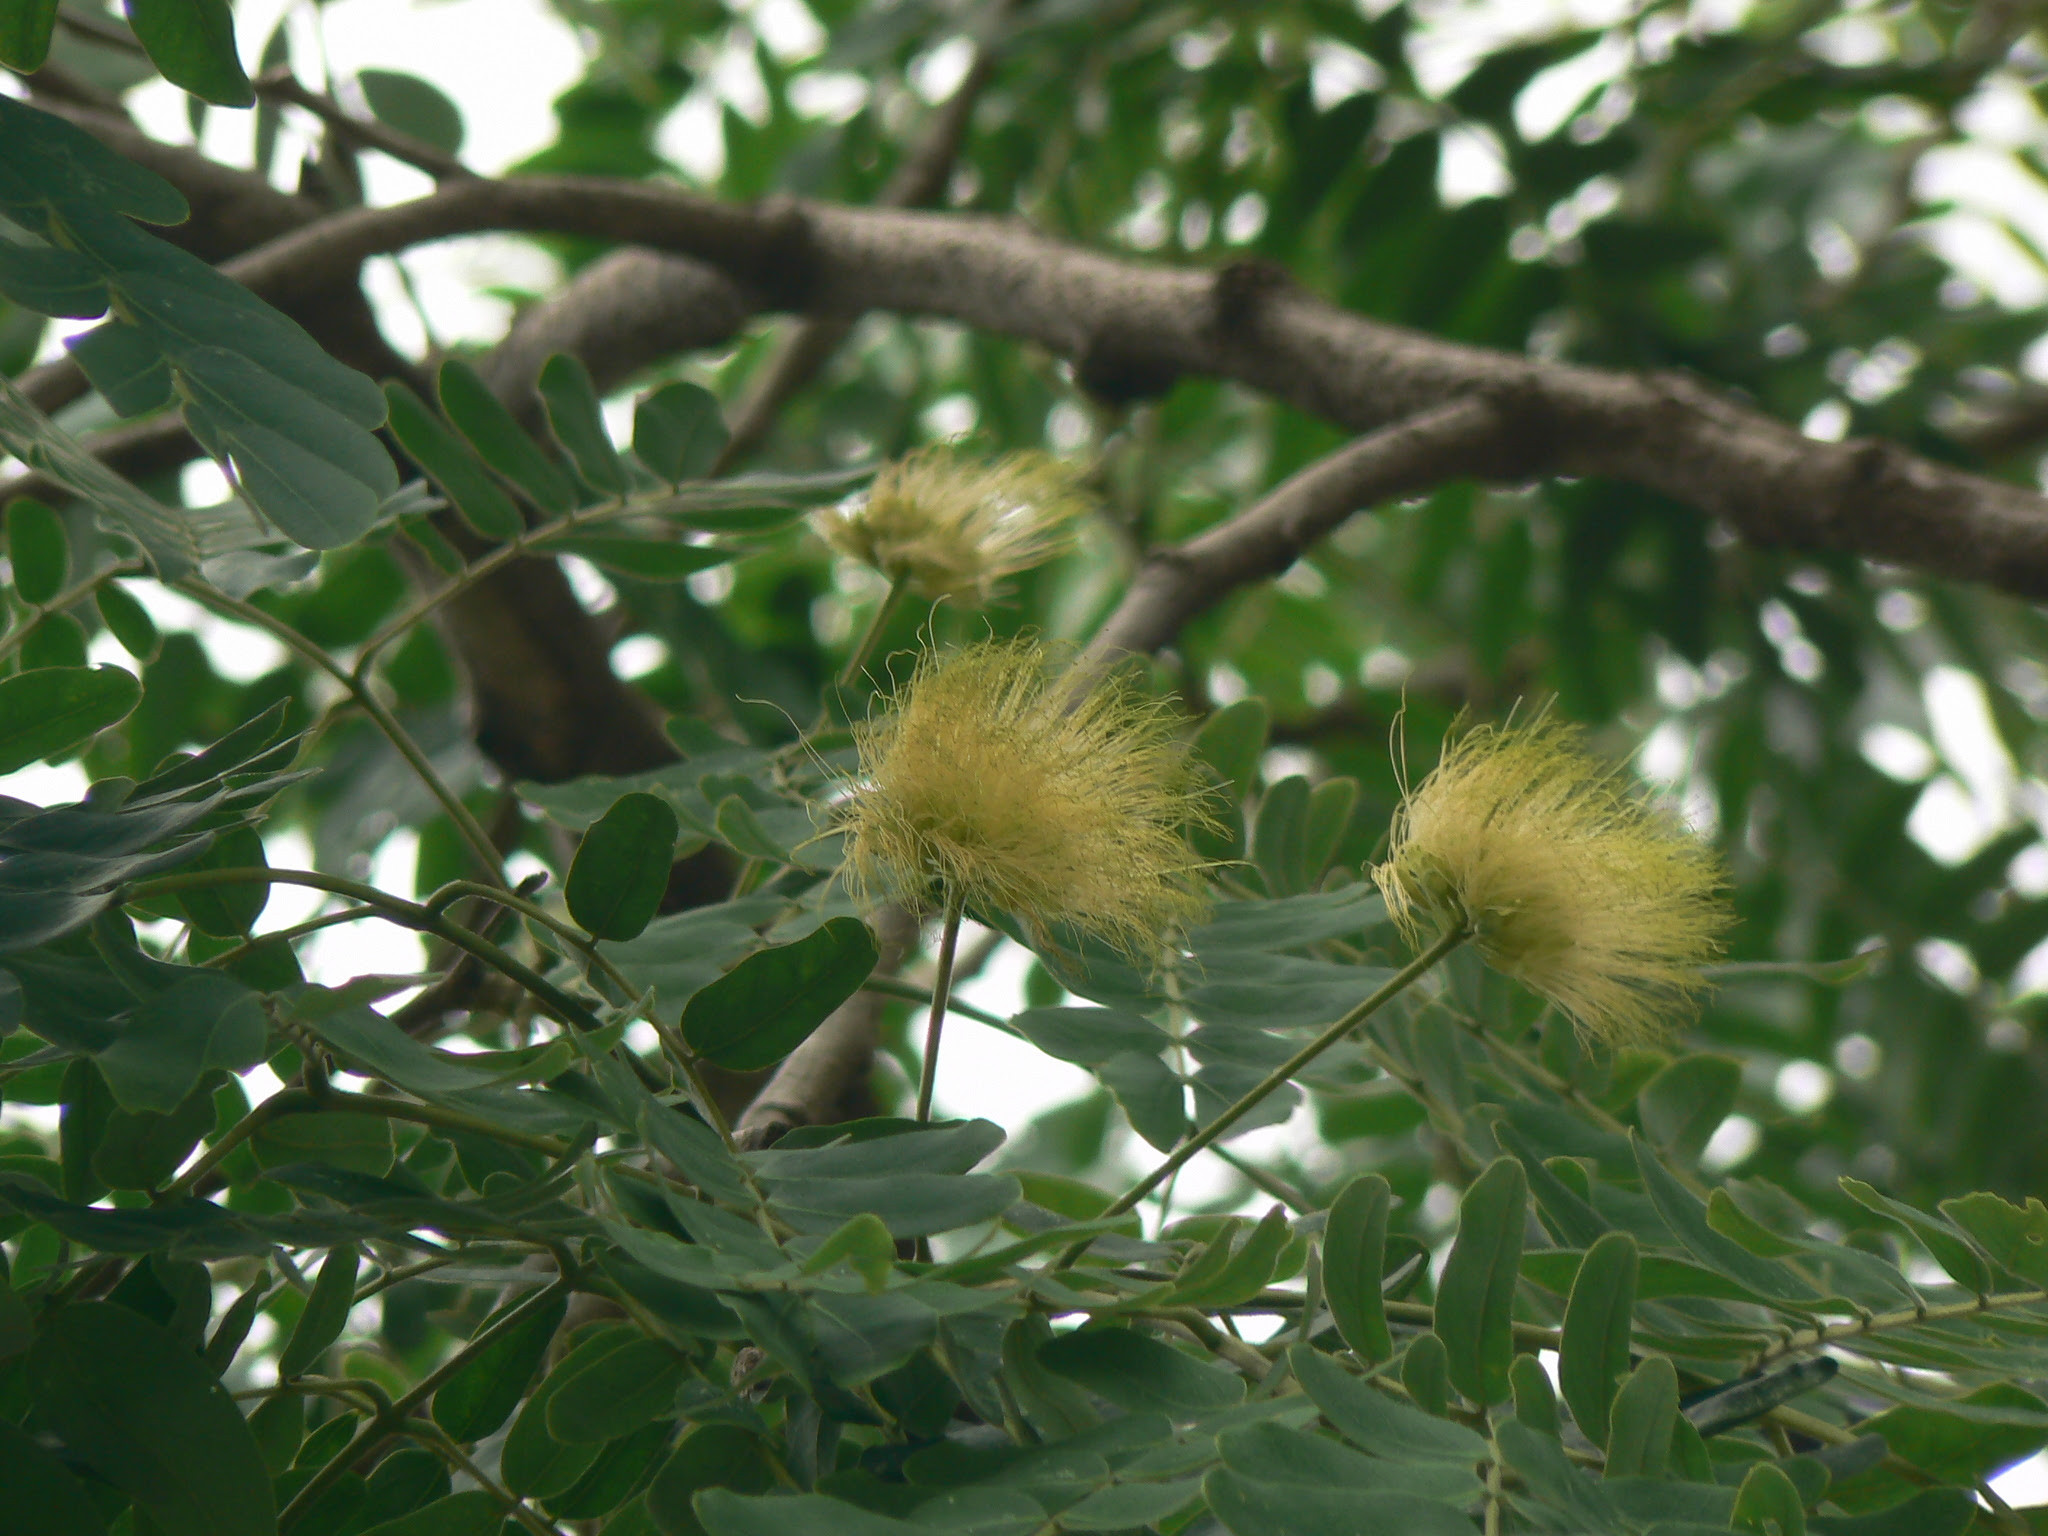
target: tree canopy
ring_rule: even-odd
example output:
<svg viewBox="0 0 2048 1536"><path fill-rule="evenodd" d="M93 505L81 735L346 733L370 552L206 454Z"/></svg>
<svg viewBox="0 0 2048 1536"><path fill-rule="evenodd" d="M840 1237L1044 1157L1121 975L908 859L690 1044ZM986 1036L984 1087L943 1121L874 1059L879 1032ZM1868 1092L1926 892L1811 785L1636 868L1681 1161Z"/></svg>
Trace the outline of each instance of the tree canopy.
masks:
<svg viewBox="0 0 2048 1536"><path fill-rule="evenodd" d="M430 48L392 68L337 64L318 2L0 0L0 506L0 1255L0 1532L188 1536L875 1536L1934 1533L2048 1530L1990 1483L2048 1443L2048 632L2046 31L2028 5L1744 0L1559 5L1091 0L556 0L554 140L523 159L488 141ZM467 237L527 253L492 336L421 275ZM957 1067L977 1029L1076 1068L1079 1097L1020 1114L1014 1084ZM379 929L417 936L419 964L388 974Z"/></svg>

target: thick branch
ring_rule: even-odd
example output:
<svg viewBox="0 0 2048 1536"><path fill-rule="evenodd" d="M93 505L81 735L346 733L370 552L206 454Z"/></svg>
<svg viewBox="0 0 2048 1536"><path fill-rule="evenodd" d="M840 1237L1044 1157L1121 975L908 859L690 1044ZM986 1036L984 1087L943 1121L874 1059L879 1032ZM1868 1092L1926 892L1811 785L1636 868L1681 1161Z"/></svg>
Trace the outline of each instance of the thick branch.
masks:
<svg viewBox="0 0 2048 1536"><path fill-rule="evenodd" d="M1234 588L1279 573L1350 515L1380 502L1409 495L1448 479L1504 468L1496 451L1503 434L1500 413L1488 399L1476 397L1453 401L1373 433L1297 473L1248 510L1180 545L1151 550L1122 600L1087 648L1090 660L1105 660L1122 653L1147 654L1171 642L1182 626Z"/></svg>
<svg viewBox="0 0 2048 1536"><path fill-rule="evenodd" d="M1448 342L1363 319L1245 268L1193 272L1115 257L1043 238L1009 220L776 200L743 208L660 187L586 177L462 182L406 205L338 214L236 262L229 270L269 296L288 302L375 254L485 228L576 233L666 249L716 265L765 305L842 318L873 310L940 316L1029 340L1076 359L1083 381L1125 397L1165 389L1181 372L1230 377L1361 432L1479 393L1493 400L1525 474L1602 475L1642 485L1726 519L1754 543L1847 552L2037 598L2048 597L2048 504L2032 492L1922 459L1883 441L1822 443L1683 376L1631 374L1553 363Z"/></svg>

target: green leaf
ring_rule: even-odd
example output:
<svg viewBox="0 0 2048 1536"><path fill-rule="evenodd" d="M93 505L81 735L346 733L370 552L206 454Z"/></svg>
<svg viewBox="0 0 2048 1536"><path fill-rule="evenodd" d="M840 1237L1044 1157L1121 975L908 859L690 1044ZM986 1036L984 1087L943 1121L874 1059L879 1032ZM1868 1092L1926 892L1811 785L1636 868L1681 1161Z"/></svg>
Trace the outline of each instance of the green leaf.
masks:
<svg viewBox="0 0 2048 1536"><path fill-rule="evenodd" d="M1369 1363L1380 1364L1392 1358L1393 1346L1385 1312L1382 1288L1387 1228L1392 1196L1388 1180L1375 1172L1355 1176L1331 1203L1326 1221L1322 1273L1325 1298L1334 1322L1347 1345Z"/></svg>
<svg viewBox="0 0 2048 1536"><path fill-rule="evenodd" d="M1940 1202L1940 1211L1979 1243L1992 1261L2014 1275L2038 1285L2048 1285L2048 1209L2038 1197L2029 1196L2024 1207L2011 1204L1993 1193L1979 1192Z"/></svg>
<svg viewBox="0 0 2048 1536"><path fill-rule="evenodd" d="M1818 1515L1810 1519L1807 1526L1814 1536L1961 1536L1974 1527L1978 1506L1969 1490L1961 1488L1924 1488L1878 1512L1849 1517Z"/></svg>
<svg viewBox="0 0 2048 1536"><path fill-rule="evenodd" d="M0 13L0 63L23 74L32 73L41 67L49 52L59 0L21 0Z"/></svg>
<svg viewBox="0 0 2048 1536"><path fill-rule="evenodd" d="M162 1329L127 1309L105 1301L70 1304L47 1321L29 1356L29 1377L40 1416L94 1473L129 1495L164 1536L274 1536L276 1517L269 1474L243 1415L196 1353L175 1343Z"/></svg>
<svg viewBox="0 0 2048 1536"><path fill-rule="evenodd" d="M1839 1186L1858 1204L1906 1229L1919 1241L1958 1285L1975 1294L1984 1295L1994 1289L1994 1280L1983 1253L1951 1223L1888 1197L1867 1183L1845 1176L1838 1180Z"/></svg>
<svg viewBox="0 0 2048 1536"><path fill-rule="evenodd" d="M1609 1434L1611 1405L1620 1383L1630 1370L1630 1339L1639 1261L1638 1245L1632 1235L1610 1231L1589 1248L1573 1282L1563 1324L1558 1363L1558 1386L1575 1421L1593 1445L1606 1445Z"/></svg>
<svg viewBox="0 0 2048 1536"><path fill-rule="evenodd" d="M128 320L110 320L103 324L65 339L65 347L91 383L121 417L146 415L171 403L174 397L174 380L170 362L155 338Z"/></svg>
<svg viewBox="0 0 2048 1536"><path fill-rule="evenodd" d="M498 1536L505 1521L503 1506L494 1495L481 1489L468 1489L442 1497L415 1510L361 1530L354 1536Z"/></svg>
<svg viewBox="0 0 2048 1536"><path fill-rule="evenodd" d="M1266 890L1277 898L1302 890L1303 840L1311 788L1306 777L1294 775L1268 786L1260 796L1251 847L1253 862L1262 875Z"/></svg>
<svg viewBox="0 0 2048 1536"><path fill-rule="evenodd" d="M656 582L677 582L699 572L732 562L739 553L732 548L684 543L669 539L597 533L568 533L540 541L540 548L580 556L605 570L634 579Z"/></svg>
<svg viewBox="0 0 2048 1536"><path fill-rule="evenodd" d="M642 398L635 406L633 451L652 472L672 484L703 478L716 463L730 438L716 397L700 386L685 382L668 384Z"/></svg>
<svg viewBox="0 0 2048 1536"><path fill-rule="evenodd" d="M1510 1375L1515 1417L1524 1424L1547 1435L1558 1436L1560 1432L1557 1397L1548 1373L1535 1356L1518 1353L1511 1364Z"/></svg>
<svg viewBox="0 0 2048 1536"><path fill-rule="evenodd" d="M1770 1302L1805 1311L1819 1300L1815 1292L1781 1264L1759 1258L1710 1227L1703 1204L1680 1184L1643 1142L1632 1137L1635 1159L1645 1187L1657 1211L1681 1243L1704 1264Z"/></svg>
<svg viewBox="0 0 2048 1536"><path fill-rule="evenodd" d="M1212 1511L1233 1536L1471 1536L1474 1524L1462 1512L1448 1505L1403 1494L1380 1492L1352 1492L1256 1482L1221 1468L1207 1475L1202 1488Z"/></svg>
<svg viewBox="0 0 2048 1536"><path fill-rule="evenodd" d="M883 1516L822 1495L750 1497L712 1486L696 1496L695 1512L708 1536L931 1536L933 1527Z"/></svg>
<svg viewBox="0 0 2048 1536"><path fill-rule="evenodd" d="M1662 1069L1639 1091L1638 1102L1645 1136L1664 1154L1688 1163L1696 1161L1706 1143L1733 1108L1741 1082L1741 1062L1727 1056L1696 1054L1679 1058Z"/></svg>
<svg viewBox="0 0 2048 1536"><path fill-rule="evenodd" d="M872 972L879 954L872 931L858 919L836 916L797 942L754 953L690 998L682 1013L681 1028L687 1044L717 1065L735 1071L759 1070L777 1063L803 1042L833 1010L853 995Z"/></svg>
<svg viewBox="0 0 2048 1536"><path fill-rule="evenodd" d="M608 1326L583 1339L549 1374L528 1399L504 1442L500 1472L506 1487L516 1495L544 1498L570 1489L593 1464L602 1448L601 1442L564 1442L551 1433L548 1420L550 1402L562 1386L606 1356L645 1338L630 1326Z"/></svg>
<svg viewBox="0 0 2048 1536"><path fill-rule="evenodd" d="M1675 1368L1667 1357L1653 1356L1644 1360L1624 1381L1611 1404L1604 1476L1610 1478L1633 1476L1662 1477L1668 1462L1674 1425L1678 1412L1678 1386Z"/></svg>
<svg viewBox="0 0 2048 1536"><path fill-rule="evenodd" d="M6 1490L6 1504L0 1507L0 1536L99 1536L107 1524L84 1487L59 1458L14 1423L0 1417L0 1487Z"/></svg>
<svg viewBox="0 0 2048 1536"><path fill-rule="evenodd" d="M1940 1482L1969 1485L2023 1459L2048 1444L2048 1430L2039 1423L1991 1423L1968 1415L1968 1409L2013 1410L2030 1417L2048 1411L2048 1403L2014 1384L1999 1382L1979 1388L1953 1401L1953 1411L1910 1405L1895 1406L1857 1425L1858 1431L1881 1435L1892 1455ZM1851 1514L1871 1513L1897 1503L1919 1485L1886 1464L1830 1488L1829 1500Z"/></svg>
<svg viewBox="0 0 2048 1536"><path fill-rule="evenodd" d="M99 587L95 600L99 615L109 631L132 657L145 664L156 659L161 647L160 636L146 609L120 583L108 582Z"/></svg>
<svg viewBox="0 0 2048 1536"><path fill-rule="evenodd" d="M1193 745L1194 754L1214 769L1236 802L1248 797L1269 735L1271 719L1269 707L1262 698L1250 697L1211 712L1197 732Z"/></svg>
<svg viewBox="0 0 2048 1536"><path fill-rule="evenodd" d="M70 573L69 541L62 518L43 502L23 496L8 503L5 517L8 560L16 593L24 603L39 605L48 603L64 589Z"/></svg>
<svg viewBox="0 0 2048 1536"><path fill-rule="evenodd" d="M688 1373L688 1366L672 1346L654 1338L638 1337L598 1356L582 1369L554 1386L547 1406L547 1430L556 1440L566 1443L609 1441L639 1430L652 1419L673 1414L677 1388Z"/></svg>
<svg viewBox="0 0 2048 1536"><path fill-rule="evenodd" d="M463 518L479 535L496 540L512 539L524 530L524 520L510 496L491 478L483 465L418 396L399 381L384 384L392 431L409 457L441 488Z"/></svg>
<svg viewBox="0 0 2048 1536"><path fill-rule="evenodd" d="M919 1237L969 1226L998 1217L1015 1205L1021 1192L1015 1178L1005 1175L956 1176L926 1173L903 1173L881 1178L832 1178L771 1180L768 1187L774 1209L800 1231L815 1234L832 1232L854 1215L871 1211L899 1238Z"/></svg>
<svg viewBox="0 0 2048 1536"><path fill-rule="evenodd" d="M1201 1497L1201 1479L1189 1478L1166 1482L1117 1483L1097 1490L1060 1513L1059 1523L1061 1530L1119 1532L1150 1528Z"/></svg>
<svg viewBox="0 0 2048 1536"><path fill-rule="evenodd" d="M1480 1493L1479 1477L1472 1466L1431 1459L1403 1461L1365 1456L1336 1441L1268 1422L1233 1430L1218 1437L1217 1446L1226 1467L1253 1481L1306 1486L1394 1492L1456 1504L1466 1503Z"/></svg>
<svg viewBox="0 0 2048 1536"><path fill-rule="evenodd" d="M1098 1067L1124 1051L1136 1051L1157 1056L1171 1042L1163 1030L1140 1015L1119 1009L1087 1007L1041 1007L1024 1010L1010 1018L1009 1027L1037 1048L1059 1059L1090 1067Z"/></svg>
<svg viewBox="0 0 2048 1536"><path fill-rule="evenodd" d="M1413 1401L1426 1412L1434 1416L1444 1416L1449 1410L1450 1382L1448 1350L1439 1335L1433 1332L1419 1335L1411 1341L1400 1362L1401 1384Z"/></svg>
<svg viewBox="0 0 2048 1536"><path fill-rule="evenodd" d="M133 674L114 666L40 668L0 680L0 774L10 773L38 761L70 752L126 717L141 700L141 686Z"/></svg>
<svg viewBox="0 0 2048 1536"><path fill-rule="evenodd" d="M214 938L241 938L249 933L269 901L270 889L268 882L254 880L215 886L201 886L179 892L176 899L194 928ZM266 849L260 833L252 826L242 825L223 830L197 858L180 864L181 872L223 869L267 869Z"/></svg>
<svg viewBox="0 0 2048 1536"><path fill-rule="evenodd" d="M459 108L437 87L414 75L378 69L362 69L356 78L372 114L389 126L451 156L461 150L465 128Z"/></svg>
<svg viewBox="0 0 2048 1536"><path fill-rule="evenodd" d="M259 997L243 984L218 971L194 970L131 1012L115 1042L95 1055L112 1094L124 1109L168 1114L179 1107L205 1073L214 1068L238 1072L263 1059L267 1031Z"/></svg>
<svg viewBox="0 0 2048 1536"><path fill-rule="evenodd" d="M1234 1373L1206 1363L1157 1340L1123 1328L1088 1327L1052 1339L1040 1347L1037 1358L1049 1370L1077 1383L1131 1413L1160 1412L1180 1422L1236 1405L1244 1397L1245 1381Z"/></svg>
<svg viewBox="0 0 2048 1536"><path fill-rule="evenodd" d="M0 241L0 293L25 310L56 318L95 319L107 311L109 296L104 273L96 263L62 247L33 247Z"/></svg>
<svg viewBox="0 0 2048 1536"><path fill-rule="evenodd" d="M1301 873L1303 885L1312 885L1319 880L1337 854L1354 817L1360 795L1360 783L1350 776L1337 776L1317 784L1311 793L1301 832L1302 852Z"/></svg>
<svg viewBox="0 0 2048 1536"><path fill-rule="evenodd" d="M847 1262L861 1277L870 1293L878 1293L886 1288L896 1260L894 1240L886 1224L872 1212L863 1212L853 1217L829 1236L801 1265L804 1274L823 1274L841 1261Z"/></svg>
<svg viewBox="0 0 2048 1536"><path fill-rule="evenodd" d="M1805 1510L1798 1490L1784 1471L1769 1462L1751 1468L1740 1486L1729 1524L1730 1530L1755 1533L1759 1536L1806 1536Z"/></svg>
<svg viewBox="0 0 2048 1536"><path fill-rule="evenodd" d="M545 513L558 516L574 509L579 498L571 478L542 451L468 363L452 358L442 364L437 381L440 403L448 418L486 464L524 490Z"/></svg>
<svg viewBox="0 0 2048 1536"><path fill-rule="evenodd" d="M604 421L601 404L587 368L574 354L558 353L550 356L539 373L538 386L556 439L570 455L584 481L594 489L615 496L624 494L630 483Z"/></svg>
<svg viewBox="0 0 2048 1536"><path fill-rule="evenodd" d="M149 1189L158 1186L174 1172L213 1123L212 1082L203 1076L182 1102L167 1112L117 1110L110 1116L92 1162L93 1172L109 1186L119 1189Z"/></svg>
<svg viewBox="0 0 2048 1536"><path fill-rule="evenodd" d="M1318 1409L1347 1440L1370 1454L1396 1462L1442 1461L1471 1466L1487 1457L1485 1440L1464 1425L1426 1414L1350 1374L1329 1357L1299 1344L1288 1351L1289 1369Z"/></svg>
<svg viewBox="0 0 2048 1536"><path fill-rule="evenodd" d="M1446 1347L1451 1384L1471 1402L1492 1404L1510 1396L1508 1373L1513 1354L1512 1312L1527 1211L1527 1180L1519 1161L1505 1156L1491 1163L1466 1191L1460 1209L1458 1234L1439 1281L1433 1330Z"/></svg>
<svg viewBox="0 0 2048 1536"><path fill-rule="evenodd" d="M692 1505L693 1497L705 1488L720 1487L746 1494L762 1494L776 1486L774 1463L766 1443L756 1434L735 1424L709 1423L694 1428L682 1440L648 1488L647 1509L657 1528L668 1536L703 1536Z"/></svg>
<svg viewBox="0 0 2048 1536"><path fill-rule="evenodd" d="M325 1259L312 1292L277 1360L279 1376L288 1379L306 1372L341 1333L353 1304L355 1283L360 1261L360 1248L352 1242L334 1246Z"/></svg>
<svg viewBox="0 0 2048 1536"><path fill-rule="evenodd" d="M566 1313L568 1297L559 1292L472 1356L435 1391L431 1411L434 1421L456 1441L482 1440L502 1426L524 1395ZM508 1303L481 1326L479 1332L528 1297Z"/></svg>
<svg viewBox="0 0 2048 1536"><path fill-rule="evenodd" d="M1153 1147L1166 1152L1176 1145L1187 1130L1186 1089L1184 1082L1155 1053L1144 1051L1122 1051L1095 1067L1096 1074L1124 1110L1132 1129Z"/></svg>
<svg viewBox="0 0 2048 1536"><path fill-rule="evenodd" d="M137 38L167 80L202 99L222 106L247 107L255 101L253 89L239 62L231 13L227 0L128 0L127 16Z"/></svg>
<svg viewBox="0 0 2048 1536"><path fill-rule="evenodd" d="M383 1116L335 1112L289 1115L267 1122L251 1135L248 1144L258 1165L265 1168L280 1168L299 1163L316 1163L380 1177L391 1168L393 1153L391 1122Z"/></svg>
<svg viewBox="0 0 2048 1536"><path fill-rule="evenodd" d="M666 890L680 828L676 814L666 802L650 794L635 792L621 796L583 835L566 881L565 896L572 917L596 938L623 941L638 937L655 915Z"/></svg>

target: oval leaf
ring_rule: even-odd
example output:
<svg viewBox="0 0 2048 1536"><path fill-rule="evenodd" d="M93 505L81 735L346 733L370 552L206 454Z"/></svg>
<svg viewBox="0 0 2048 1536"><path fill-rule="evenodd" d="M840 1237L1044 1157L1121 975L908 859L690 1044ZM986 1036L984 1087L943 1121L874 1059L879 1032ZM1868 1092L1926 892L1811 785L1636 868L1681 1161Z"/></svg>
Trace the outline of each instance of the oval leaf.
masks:
<svg viewBox="0 0 2048 1536"><path fill-rule="evenodd" d="M1373 1365L1392 1359L1393 1345L1385 1313L1382 1286L1386 1233L1392 1195L1387 1179L1370 1172L1352 1179L1332 1203L1326 1223L1322 1274L1326 1301L1341 1336L1354 1352Z"/></svg>
<svg viewBox="0 0 2048 1536"><path fill-rule="evenodd" d="M127 1493L165 1536L275 1536L276 1519L270 1476L249 1427L227 1391L194 1351L180 1346L161 1328L123 1307L104 1301L67 1306L48 1322L29 1355L29 1373L39 1412L72 1452L102 1478Z"/></svg>
<svg viewBox="0 0 2048 1536"><path fill-rule="evenodd" d="M1510 1396L1509 1368L1513 1355L1512 1310L1526 1219L1526 1177L1519 1161L1503 1156L1487 1167L1466 1191L1460 1210L1458 1234L1441 1275L1433 1329L1445 1345L1450 1383L1471 1402L1491 1404Z"/></svg>
<svg viewBox="0 0 2048 1536"><path fill-rule="evenodd" d="M797 942L757 952L695 994L685 1007L680 1025L687 1044L720 1067L737 1071L764 1070L789 1054L867 979L879 959L874 934L860 920L838 916Z"/></svg>
<svg viewBox="0 0 2048 1536"><path fill-rule="evenodd" d="M431 1417L457 1441L474 1441L494 1433L509 1417L526 1390L567 1310L567 1294L559 1291L470 1357L434 1394Z"/></svg>
<svg viewBox="0 0 2048 1536"><path fill-rule="evenodd" d="M1633 1371L1615 1395L1611 1408L1604 1477L1660 1477L1667 1467L1678 1406L1677 1372L1669 1359L1652 1355Z"/></svg>
<svg viewBox="0 0 2048 1536"><path fill-rule="evenodd" d="M1558 1368L1559 1388L1580 1430L1597 1446L1608 1440L1611 1406L1619 1384L1630 1368L1630 1334L1639 1265L1637 1241L1627 1233L1609 1232L1589 1249L1573 1282L1562 1331Z"/></svg>
<svg viewBox="0 0 2048 1536"><path fill-rule="evenodd" d="M104 730L126 717L141 700L141 686L134 676L117 666L43 668L24 672L0 682L0 775L83 745Z"/></svg>
<svg viewBox="0 0 2048 1536"><path fill-rule="evenodd" d="M663 387L640 400L635 408L633 452L656 474L673 484L701 478L715 465L730 436L716 397L700 386L680 381Z"/></svg>
<svg viewBox="0 0 2048 1536"><path fill-rule="evenodd" d="M596 938L622 941L636 938L654 917L666 889L680 827L674 810L662 798L634 791L620 797L584 834L566 881L565 895L571 916Z"/></svg>

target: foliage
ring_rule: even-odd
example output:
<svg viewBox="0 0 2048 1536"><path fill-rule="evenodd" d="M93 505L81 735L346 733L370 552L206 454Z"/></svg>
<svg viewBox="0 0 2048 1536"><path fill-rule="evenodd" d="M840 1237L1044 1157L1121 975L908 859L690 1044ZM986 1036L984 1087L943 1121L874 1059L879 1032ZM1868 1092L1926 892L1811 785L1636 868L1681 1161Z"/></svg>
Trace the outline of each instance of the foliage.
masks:
<svg viewBox="0 0 2048 1536"><path fill-rule="evenodd" d="M597 1529L620 1536L966 1533L1954 1533L2041 1525L1977 1501L1985 1479L2048 1445L2048 1144L2035 1013L2014 977L2048 929L2022 787L2048 743L2038 612L1854 560L1741 548L1692 511L1613 483L1455 484L1373 514L1196 619L1126 699L1177 771L1151 692L1178 692L1215 813L1188 830L1217 898L1151 966L1106 948L1074 901L970 914L1033 955L1021 1010L983 1023L1086 1073L1088 1094L1026 1126L908 1119L909 1013L933 988L880 970L886 925L848 891L845 805L875 734L862 668L930 681L900 653L1034 631L1078 645L1114 603L1135 550L1207 528L1335 445L1332 427L1202 379L1138 406L1095 399L1029 349L953 328L869 318L734 474L726 410L769 365L769 322L717 359L668 359L612 401L576 356L549 359L530 415L493 394L488 358L452 354L374 382L178 240L191 199L56 111L0 94L0 441L41 482L7 509L0 771L76 760L91 786L73 805L0 798L0 1317L0 1531L326 1536ZM2029 88L2037 45L1949 7L1758 6L1719 32L1667 5L1491 46L1449 87L1417 79L1440 35L1420 6L1006 6L947 199L1095 242L1206 260L1225 244L1360 312L1464 341L1618 367L1688 367L1792 420L1841 422L1963 460L1965 418L2014 382L2038 318L1993 307L1915 237L1901 189L1974 94ZM1398 820L1388 729L1404 701L1416 783L1454 716L1500 719L1525 695L1643 764L1723 846L1739 921L1701 1019L1657 1045L1601 1046L1450 935L1418 959L1366 874ZM822 55L778 55L741 16L685 0L577 4L592 54L533 170L650 173L658 123L722 53L759 72L760 111L723 110L722 195L872 200L906 156L950 7L818 0ZM609 634L660 643L642 687L677 754L645 772L537 784L498 770L471 731L450 616L523 557L573 560L606 583ZM1058 448L1105 508L984 614L917 603L826 551L806 523L965 414L994 453ZM257 101L226 0L134 0L131 30L33 0L0 14L0 64L98 93L154 70L217 107ZM756 1145L728 1117L843 1004L889 997L864 1113ZM175 412L234 494L194 508L174 472L109 470L95 430ZM446 156L465 144L460 112L428 81L384 70L347 85L380 126ZM46 318L101 318L65 343L97 395L45 412L28 387ZM332 130L306 155L300 193L330 209L361 199L358 140ZM235 682L166 592L282 652L265 676ZM417 933L429 971L400 977L330 960L370 921ZM806 77L864 70L866 102L836 124L799 111ZM1504 192L1447 198L1439 177L1475 141L1499 149ZM1928 852L1930 809L1977 796L1973 845ZM415 889L365 878L394 829L418 839ZM281 174L275 101L260 98L256 169ZM324 904L282 930L260 920L286 888ZM1982 704L1979 756L1954 746L1957 696ZM1876 29L1867 62L1834 63L1843 24ZM1834 1093L1773 1096L1787 1066ZM933 983L944 1018L958 909Z"/></svg>

